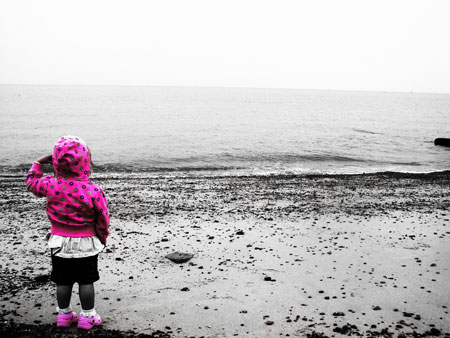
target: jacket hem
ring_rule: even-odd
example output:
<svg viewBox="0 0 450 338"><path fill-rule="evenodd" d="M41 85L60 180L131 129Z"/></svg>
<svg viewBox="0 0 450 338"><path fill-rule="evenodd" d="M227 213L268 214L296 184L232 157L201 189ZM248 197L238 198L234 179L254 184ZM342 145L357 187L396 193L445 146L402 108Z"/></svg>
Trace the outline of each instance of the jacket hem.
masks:
<svg viewBox="0 0 450 338"><path fill-rule="evenodd" d="M69 237L86 237L95 236L96 234L95 228L94 224L82 225L69 225L53 222L52 221L51 232L52 234Z"/></svg>

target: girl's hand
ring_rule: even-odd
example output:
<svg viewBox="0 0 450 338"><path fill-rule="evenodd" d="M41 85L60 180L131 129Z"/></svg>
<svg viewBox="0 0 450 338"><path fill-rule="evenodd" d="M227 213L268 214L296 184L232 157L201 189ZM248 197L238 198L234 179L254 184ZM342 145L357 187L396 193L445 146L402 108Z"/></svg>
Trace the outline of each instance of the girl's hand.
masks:
<svg viewBox="0 0 450 338"><path fill-rule="evenodd" d="M41 164L52 164L52 154L48 154L50 155L47 155L38 160L37 162Z"/></svg>

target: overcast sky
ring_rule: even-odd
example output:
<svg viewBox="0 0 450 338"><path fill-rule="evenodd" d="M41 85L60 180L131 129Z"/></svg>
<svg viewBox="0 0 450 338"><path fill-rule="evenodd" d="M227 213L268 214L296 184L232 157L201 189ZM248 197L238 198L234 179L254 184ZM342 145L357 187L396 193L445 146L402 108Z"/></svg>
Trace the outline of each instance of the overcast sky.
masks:
<svg viewBox="0 0 450 338"><path fill-rule="evenodd" d="M0 0L0 83L53 84L96 84L208 86L269 87L314 89L343 89L393 91L450 92L450 0L418 0L316 0L312 1L216 0L129 0L125 1L107 0L70 1L56 0Z"/></svg>

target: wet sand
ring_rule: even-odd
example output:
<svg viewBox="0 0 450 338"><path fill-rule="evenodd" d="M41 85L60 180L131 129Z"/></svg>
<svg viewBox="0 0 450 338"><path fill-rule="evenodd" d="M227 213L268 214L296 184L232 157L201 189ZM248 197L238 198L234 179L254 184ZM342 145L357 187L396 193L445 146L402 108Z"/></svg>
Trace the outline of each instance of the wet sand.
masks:
<svg viewBox="0 0 450 338"><path fill-rule="evenodd" d="M112 175L93 178L106 191L112 217L111 234L107 248L99 259L101 279L96 285L97 310L105 321L98 333L107 336L122 336L142 334L155 337L229 337L233 336L266 337L292 336L317 337L351 335L398 337L450 336L450 283L450 172L429 174L403 174L393 173L362 175L221 177L175 177L143 178L133 174ZM0 292L1 333L26 337L17 332L43 332L48 336L57 336L62 333L54 328L55 288L48 280L50 261L44 237L50 228L44 211L45 202L26 191L24 176L2 176L0 180L1 189ZM184 264L175 264L164 257L174 251L193 253L195 258ZM72 303L74 310L80 310L75 291ZM64 331L64 336L76 336L76 328Z"/></svg>

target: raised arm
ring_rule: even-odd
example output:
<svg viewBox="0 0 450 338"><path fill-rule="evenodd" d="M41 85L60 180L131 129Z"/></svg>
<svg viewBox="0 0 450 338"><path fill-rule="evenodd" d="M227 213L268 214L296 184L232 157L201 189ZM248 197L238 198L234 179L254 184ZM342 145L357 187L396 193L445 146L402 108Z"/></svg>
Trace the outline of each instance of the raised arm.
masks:
<svg viewBox="0 0 450 338"><path fill-rule="evenodd" d="M43 197L47 195L47 191L49 182L51 176L42 177L43 171L43 164L47 163L51 163L52 159L52 155L47 155L35 162L33 164L31 168L28 173L26 182L27 184L27 189L31 192L38 197Z"/></svg>

